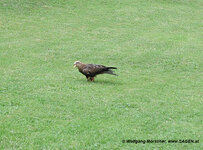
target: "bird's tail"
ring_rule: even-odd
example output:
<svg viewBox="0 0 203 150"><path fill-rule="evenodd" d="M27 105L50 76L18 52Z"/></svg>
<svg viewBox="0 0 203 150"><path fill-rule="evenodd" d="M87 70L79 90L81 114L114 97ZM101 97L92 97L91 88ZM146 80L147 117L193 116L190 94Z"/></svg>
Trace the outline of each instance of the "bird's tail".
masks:
<svg viewBox="0 0 203 150"><path fill-rule="evenodd" d="M107 67L107 69L118 69L115 67Z"/></svg>
<svg viewBox="0 0 203 150"><path fill-rule="evenodd" d="M113 71L109 69L108 71L102 72L104 73L113 75L118 76L118 75L113 72Z"/></svg>

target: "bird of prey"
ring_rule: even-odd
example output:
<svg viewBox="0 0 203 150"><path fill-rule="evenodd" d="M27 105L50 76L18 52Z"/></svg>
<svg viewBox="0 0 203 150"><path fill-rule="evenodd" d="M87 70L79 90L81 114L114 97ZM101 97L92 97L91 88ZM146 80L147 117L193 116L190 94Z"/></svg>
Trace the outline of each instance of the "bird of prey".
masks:
<svg viewBox="0 0 203 150"><path fill-rule="evenodd" d="M116 74L111 70L114 69L118 69L115 67L107 67L102 65L92 64L85 64L79 61L75 61L74 63L74 67L77 67L80 73L81 73L86 76L88 82L89 81L94 81L94 77L96 77L96 75L101 74L109 74L118 76L116 75L118 74Z"/></svg>

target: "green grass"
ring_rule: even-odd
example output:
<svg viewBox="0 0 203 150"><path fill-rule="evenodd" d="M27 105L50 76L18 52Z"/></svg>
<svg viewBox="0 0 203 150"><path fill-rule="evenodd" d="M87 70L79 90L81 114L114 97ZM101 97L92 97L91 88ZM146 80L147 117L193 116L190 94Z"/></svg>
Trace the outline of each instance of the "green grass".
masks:
<svg viewBox="0 0 203 150"><path fill-rule="evenodd" d="M203 88L203 59L202 10L203 2L199 0L156 0L152 1L136 0L122 0L118 1L112 0L60 0L56 1L50 0L0 0L0 149L107 149L193 149L197 150L202 148L202 137L203 109L202 104L203 96L202 92ZM97 77L94 83L88 82L72 65L77 59L85 63L92 63L118 67L116 71L119 76L102 75ZM137 139L141 140L148 139L161 139L168 140L191 139L200 140L200 144L143 144L121 143L125 139Z"/></svg>

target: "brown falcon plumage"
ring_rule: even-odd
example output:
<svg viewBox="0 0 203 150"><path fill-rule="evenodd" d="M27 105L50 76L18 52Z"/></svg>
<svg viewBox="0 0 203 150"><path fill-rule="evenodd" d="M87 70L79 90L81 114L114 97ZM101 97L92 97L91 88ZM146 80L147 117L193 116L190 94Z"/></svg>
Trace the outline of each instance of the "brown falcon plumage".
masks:
<svg viewBox="0 0 203 150"><path fill-rule="evenodd" d="M92 64L85 64L79 61L75 61L74 63L74 67L77 67L80 73L81 73L86 76L87 80L94 81L94 77L96 77L96 75L101 74L106 74L117 75L111 70L114 69L118 69L115 67L107 67L102 65Z"/></svg>

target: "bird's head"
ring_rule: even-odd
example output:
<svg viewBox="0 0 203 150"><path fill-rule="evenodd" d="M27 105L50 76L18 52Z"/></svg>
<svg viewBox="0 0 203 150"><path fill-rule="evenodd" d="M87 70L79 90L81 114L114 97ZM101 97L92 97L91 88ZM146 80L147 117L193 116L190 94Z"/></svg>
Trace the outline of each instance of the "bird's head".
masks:
<svg viewBox="0 0 203 150"><path fill-rule="evenodd" d="M74 63L74 67L78 67L81 63L80 61L75 61Z"/></svg>

